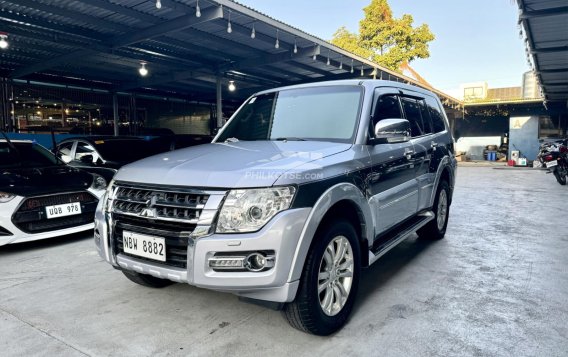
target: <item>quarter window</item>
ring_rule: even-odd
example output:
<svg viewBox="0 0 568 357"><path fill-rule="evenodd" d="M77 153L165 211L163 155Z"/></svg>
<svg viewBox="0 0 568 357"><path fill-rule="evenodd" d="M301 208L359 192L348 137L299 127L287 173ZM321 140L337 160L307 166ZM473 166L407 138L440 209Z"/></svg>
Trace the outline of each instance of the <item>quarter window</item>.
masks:
<svg viewBox="0 0 568 357"><path fill-rule="evenodd" d="M433 132L437 133L446 130L445 119L443 114L436 100L428 98L427 103L431 118L432 124Z"/></svg>

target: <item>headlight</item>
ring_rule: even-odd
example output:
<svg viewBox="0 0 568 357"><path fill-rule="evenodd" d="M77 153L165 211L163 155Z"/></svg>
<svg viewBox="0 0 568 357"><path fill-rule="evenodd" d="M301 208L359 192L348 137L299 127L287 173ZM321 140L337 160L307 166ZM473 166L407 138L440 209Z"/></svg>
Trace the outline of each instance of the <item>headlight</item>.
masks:
<svg viewBox="0 0 568 357"><path fill-rule="evenodd" d="M114 180L111 180L110 183L109 183L105 193L102 198L103 202L103 206L102 204L103 210L104 212L108 212L112 201L112 192L113 188Z"/></svg>
<svg viewBox="0 0 568 357"><path fill-rule="evenodd" d="M91 185L91 188L97 190L103 190L107 188L107 181L100 175L92 173L93 179L93 181Z"/></svg>
<svg viewBox="0 0 568 357"><path fill-rule="evenodd" d="M276 187L272 188L252 189L239 189L230 191L222 207L219 217L216 230L217 233L236 233L253 232L258 230L264 226L269 220L279 212L288 209L290 206L296 190L294 187Z"/></svg>
<svg viewBox="0 0 568 357"><path fill-rule="evenodd" d="M17 196L9 193L4 192L0 192L0 203L6 203L12 200L12 199Z"/></svg>

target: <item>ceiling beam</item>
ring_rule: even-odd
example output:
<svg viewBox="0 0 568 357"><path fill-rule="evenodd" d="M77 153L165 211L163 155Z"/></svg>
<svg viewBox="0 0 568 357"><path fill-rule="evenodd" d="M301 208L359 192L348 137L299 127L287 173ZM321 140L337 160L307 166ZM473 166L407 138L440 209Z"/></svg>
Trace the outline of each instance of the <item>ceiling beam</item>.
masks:
<svg viewBox="0 0 568 357"><path fill-rule="evenodd" d="M130 45L139 42L157 37L170 33L183 30L200 23L223 17L223 10L219 6L202 11L202 16L198 18L192 15L183 15L168 21L163 22L145 29L132 31L127 34L114 36L102 45L94 45L90 48L76 51L25 67L18 69L12 73L11 78L15 78L22 77L29 74L38 72L83 58L90 56L98 52L108 52L118 48Z"/></svg>
<svg viewBox="0 0 568 357"><path fill-rule="evenodd" d="M90 15L56 6L57 1L48 4L30 0L17 0L15 5L24 6L33 10L37 10L64 17L96 26L104 27L122 33L132 31L131 27L114 22L106 20L103 18L94 17Z"/></svg>
<svg viewBox="0 0 568 357"><path fill-rule="evenodd" d="M559 15L568 14L568 6L563 6L559 7L537 10L522 10L519 16L519 21L539 17L543 17Z"/></svg>
<svg viewBox="0 0 568 357"><path fill-rule="evenodd" d="M230 70L228 69L239 70L249 68L253 68L277 63L285 61L290 61L302 57L310 57L320 54L320 45L312 47L306 48L302 48L298 49L296 54L293 50L290 50L273 54L266 54L259 57L245 59L239 62L229 64L221 69L223 70Z"/></svg>
<svg viewBox="0 0 568 357"><path fill-rule="evenodd" d="M568 44L567 46L563 46L544 48L534 48L530 50L531 54L544 54L551 53L564 52L568 52Z"/></svg>

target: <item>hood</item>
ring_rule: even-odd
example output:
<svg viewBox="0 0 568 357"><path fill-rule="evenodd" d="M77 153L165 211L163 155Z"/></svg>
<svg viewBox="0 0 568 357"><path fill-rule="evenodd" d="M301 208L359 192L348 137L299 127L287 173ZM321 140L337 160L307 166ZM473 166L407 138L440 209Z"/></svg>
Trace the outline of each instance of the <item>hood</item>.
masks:
<svg viewBox="0 0 568 357"><path fill-rule="evenodd" d="M116 180L142 183L204 187L232 188L239 187L269 187L285 172L298 167L302 165L302 169L313 169L317 167L317 161L323 158L349 149L353 145L340 143L309 141L244 141L233 143L215 143L197 146L165 153L150 157L122 167L115 177Z"/></svg>
<svg viewBox="0 0 568 357"><path fill-rule="evenodd" d="M64 165L57 165L48 167L36 168L23 167L6 168L0 168L0 191L26 197L62 192L68 192L88 189L92 183L93 179L92 175L86 172Z"/></svg>

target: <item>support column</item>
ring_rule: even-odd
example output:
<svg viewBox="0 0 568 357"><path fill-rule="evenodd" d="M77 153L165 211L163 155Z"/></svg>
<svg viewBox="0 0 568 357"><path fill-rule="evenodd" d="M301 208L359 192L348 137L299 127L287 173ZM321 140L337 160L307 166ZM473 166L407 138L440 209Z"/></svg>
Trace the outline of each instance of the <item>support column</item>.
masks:
<svg viewBox="0 0 568 357"><path fill-rule="evenodd" d="M221 128L223 125L222 103L222 78L219 76L217 76L216 81L216 96L217 124L217 128Z"/></svg>
<svg viewBox="0 0 568 357"><path fill-rule="evenodd" d="M116 93L113 93L113 110L114 130L114 136L118 136L119 134L119 125L118 106L118 97Z"/></svg>

